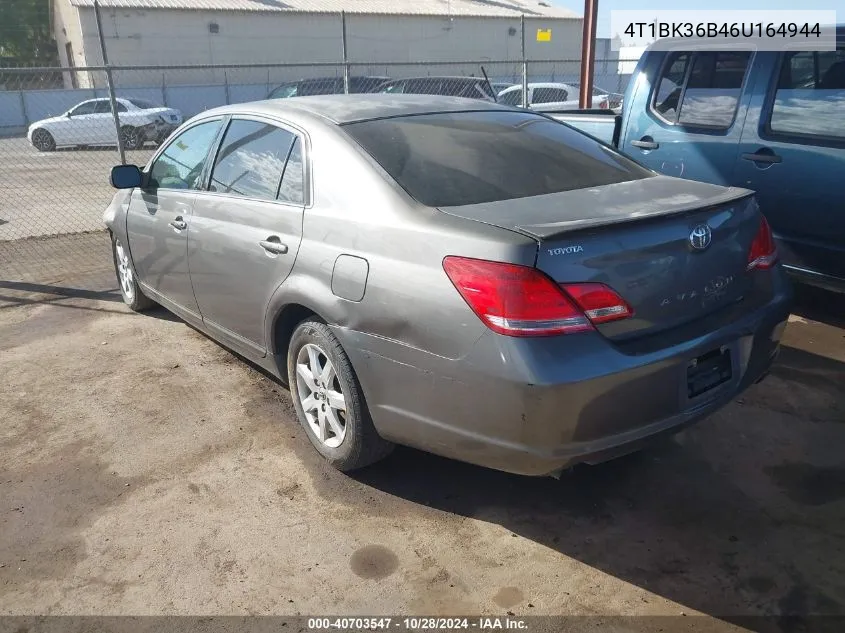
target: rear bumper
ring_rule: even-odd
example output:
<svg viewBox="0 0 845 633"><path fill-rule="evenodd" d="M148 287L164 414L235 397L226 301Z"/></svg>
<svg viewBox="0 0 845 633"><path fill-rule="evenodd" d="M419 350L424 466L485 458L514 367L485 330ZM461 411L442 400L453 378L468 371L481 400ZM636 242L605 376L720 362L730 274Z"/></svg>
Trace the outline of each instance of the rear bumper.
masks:
<svg viewBox="0 0 845 633"><path fill-rule="evenodd" d="M342 329L336 330L358 374L377 430L386 439L471 463L524 475L547 475L580 462L598 463L632 451L660 435L673 433L717 411L766 374L778 352L792 297L784 275L778 270L775 299L718 328L661 349L623 349L594 332L553 338L512 338L486 332L465 358L447 359L380 338ZM732 376L729 381L693 399L687 397L687 367L692 359L722 346L731 349Z"/></svg>

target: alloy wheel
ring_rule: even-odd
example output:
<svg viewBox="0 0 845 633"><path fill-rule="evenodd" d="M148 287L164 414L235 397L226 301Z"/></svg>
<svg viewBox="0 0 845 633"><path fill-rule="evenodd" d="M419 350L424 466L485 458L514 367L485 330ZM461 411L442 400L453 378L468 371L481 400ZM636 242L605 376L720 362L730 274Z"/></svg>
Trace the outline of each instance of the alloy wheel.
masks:
<svg viewBox="0 0 845 633"><path fill-rule="evenodd" d="M119 240L115 240L115 251L119 280L123 294L130 303L134 297L134 290L133 275L128 253L126 251Z"/></svg>
<svg viewBox="0 0 845 633"><path fill-rule="evenodd" d="M308 343L299 350L296 361L296 383L298 396L309 427L320 442L329 448L338 448L343 441L346 433L346 404L344 394L334 366L325 351L313 343Z"/></svg>

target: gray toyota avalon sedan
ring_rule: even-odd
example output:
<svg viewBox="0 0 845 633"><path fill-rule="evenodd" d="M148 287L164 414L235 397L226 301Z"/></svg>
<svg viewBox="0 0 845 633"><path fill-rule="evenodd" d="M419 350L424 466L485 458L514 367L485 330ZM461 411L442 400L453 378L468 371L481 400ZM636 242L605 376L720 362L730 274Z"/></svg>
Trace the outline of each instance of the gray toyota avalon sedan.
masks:
<svg viewBox="0 0 845 633"><path fill-rule="evenodd" d="M159 303L221 343L270 371L289 385L298 416L315 448L338 469L349 471L374 463L399 443L488 467L529 475L552 475L577 462L597 463L626 453L716 411L766 374L777 353L789 310L790 294L771 233L752 192L661 176L592 138L544 115L475 100L419 95L334 95L229 106L205 112L184 123L143 167L117 166L110 179L118 191L104 218L112 237L115 266L124 301L137 311Z"/></svg>

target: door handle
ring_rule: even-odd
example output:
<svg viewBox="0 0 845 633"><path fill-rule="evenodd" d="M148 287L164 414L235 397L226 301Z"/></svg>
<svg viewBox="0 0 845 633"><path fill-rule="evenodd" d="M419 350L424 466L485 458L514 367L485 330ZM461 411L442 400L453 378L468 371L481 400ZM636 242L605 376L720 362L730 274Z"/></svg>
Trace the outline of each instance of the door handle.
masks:
<svg viewBox="0 0 845 633"><path fill-rule="evenodd" d="M286 254L288 251L288 246L280 242L278 237L275 236L259 242L260 246L266 251L273 254Z"/></svg>
<svg viewBox="0 0 845 633"><path fill-rule="evenodd" d="M745 153L741 154L741 158L747 160L758 163L774 164L781 163L783 159L780 155L775 154L772 150L762 149L754 153Z"/></svg>
<svg viewBox="0 0 845 633"><path fill-rule="evenodd" d="M659 148L659 143L655 142L652 137L648 136L644 136L639 140L634 140L630 142L631 145L638 148L646 150L651 150Z"/></svg>
<svg viewBox="0 0 845 633"><path fill-rule="evenodd" d="M176 230L179 231L183 230L187 228L187 223L183 220L180 215L168 224Z"/></svg>

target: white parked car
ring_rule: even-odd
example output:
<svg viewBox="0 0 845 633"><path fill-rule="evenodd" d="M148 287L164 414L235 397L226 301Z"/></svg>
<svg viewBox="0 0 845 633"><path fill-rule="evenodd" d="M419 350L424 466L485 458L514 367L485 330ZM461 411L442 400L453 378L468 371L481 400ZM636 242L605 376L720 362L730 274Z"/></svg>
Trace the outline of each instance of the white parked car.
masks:
<svg viewBox="0 0 845 633"><path fill-rule="evenodd" d="M51 151L60 146L116 145L116 135L110 100L106 97L82 102L61 115L35 122L28 128L28 139L38 151ZM117 98L117 105L121 136L125 149L137 149L148 141L161 142L183 121L182 113L175 109L158 106L148 100L133 98Z"/></svg>
<svg viewBox="0 0 845 633"><path fill-rule="evenodd" d="M579 88L569 84L547 82L537 83L528 83L528 103L530 108L539 111L579 110ZM516 85L502 91L498 94L497 101L502 104L520 107L524 107L522 100L522 85ZM607 97L594 97L593 108L607 108Z"/></svg>

